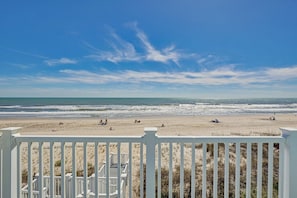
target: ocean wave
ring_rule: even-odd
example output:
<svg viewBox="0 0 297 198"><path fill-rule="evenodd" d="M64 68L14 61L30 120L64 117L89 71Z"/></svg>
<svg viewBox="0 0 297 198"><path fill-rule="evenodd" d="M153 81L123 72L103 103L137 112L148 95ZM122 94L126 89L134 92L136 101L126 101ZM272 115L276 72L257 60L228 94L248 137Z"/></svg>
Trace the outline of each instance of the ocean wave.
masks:
<svg viewBox="0 0 297 198"><path fill-rule="evenodd" d="M97 105L99 104L84 105L78 104L60 105L56 104L54 105L50 104L40 105L24 105L20 104L8 105L0 105L0 117L129 117L146 116L179 115L223 115L240 114L263 113L297 113L297 103L261 103L258 101L255 103L244 103L237 102L235 103L218 101L212 102L189 102L185 101L182 103L178 103L175 101L172 103L162 101L159 105L156 101L154 104L111 104Z"/></svg>

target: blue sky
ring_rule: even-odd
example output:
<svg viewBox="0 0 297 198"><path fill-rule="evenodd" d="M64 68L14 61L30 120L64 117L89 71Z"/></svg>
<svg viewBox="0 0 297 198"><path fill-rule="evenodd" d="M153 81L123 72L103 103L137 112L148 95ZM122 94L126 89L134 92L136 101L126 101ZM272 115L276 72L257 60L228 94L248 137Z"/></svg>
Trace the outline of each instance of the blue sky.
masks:
<svg viewBox="0 0 297 198"><path fill-rule="evenodd" d="M206 1L190 0L138 1L134 0L118 1L109 1L23 1L15 2L9 1L0 3L0 97L162 97L220 98L297 97L297 1L260 1L216 0Z"/></svg>

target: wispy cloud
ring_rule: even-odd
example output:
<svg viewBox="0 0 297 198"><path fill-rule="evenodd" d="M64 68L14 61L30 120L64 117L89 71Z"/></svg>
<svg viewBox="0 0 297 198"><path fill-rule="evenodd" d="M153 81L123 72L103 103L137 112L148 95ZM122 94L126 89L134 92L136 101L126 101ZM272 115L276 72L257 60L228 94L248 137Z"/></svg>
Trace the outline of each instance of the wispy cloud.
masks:
<svg viewBox="0 0 297 198"><path fill-rule="evenodd" d="M15 67L21 69L27 69L31 68L35 66L34 64L28 64L14 63L3 63L3 64L11 67Z"/></svg>
<svg viewBox="0 0 297 198"><path fill-rule="evenodd" d="M89 49L94 49L93 53L86 57L92 58L97 61L107 61L115 63L131 61L140 62L149 61L165 63L173 62L178 65L180 59L185 56L177 50L174 45L170 45L162 49L157 49L149 40L146 34L142 30L138 28L136 23L133 23L129 26L136 32L136 36L139 40L142 46L137 46L133 43L123 39L117 34L113 31L110 31L111 38L108 42L109 46L113 49L110 51L99 50L95 50L93 47ZM136 48L143 48L143 51L138 50L137 52Z"/></svg>
<svg viewBox="0 0 297 198"><path fill-rule="evenodd" d="M142 59L141 55L137 53L133 44L122 39L114 32L111 32L111 34L112 39L113 40L109 41L109 44L113 50L114 51L111 51L95 50L95 53L91 55L87 56L87 57L95 59L97 61L109 61L115 63L126 61L139 61ZM95 49L94 47L91 48ZM90 45L87 46L90 47Z"/></svg>
<svg viewBox="0 0 297 198"><path fill-rule="evenodd" d="M19 54L21 54L27 56L33 57L41 59L47 59L48 57L41 55L28 52L26 52L19 50L10 48L6 48L10 51L15 52Z"/></svg>
<svg viewBox="0 0 297 198"><path fill-rule="evenodd" d="M178 61L183 56L176 50L174 45L171 45L163 49L159 50L158 50L150 43L148 38L146 34L141 30L137 27L137 23L133 23L132 27L133 27L136 32L136 35L142 43L146 52L145 57L146 60L151 61L155 61L157 62L168 63L170 60L178 65Z"/></svg>
<svg viewBox="0 0 297 198"><path fill-rule="evenodd" d="M66 83L75 83L96 84L119 83L153 83L173 85L205 85L210 86L233 85L243 86L252 85L271 85L271 84L290 79L297 79L297 71L297 67L292 67L275 69L268 68L262 71L255 71L251 72L235 70L234 68L223 67L212 70L206 70L198 72L165 72L149 71L145 72L128 70L115 72L103 71L96 73L84 70L60 70L60 77L39 77L38 80L44 83L55 83L59 82Z"/></svg>
<svg viewBox="0 0 297 198"><path fill-rule="evenodd" d="M52 66L67 64L77 64L77 61L73 59L65 58L62 58L58 59L49 59L44 61L47 65Z"/></svg>
<svg viewBox="0 0 297 198"><path fill-rule="evenodd" d="M218 65L223 65L227 63L225 62L229 62L228 61L226 57L219 56L214 54L201 55L196 54L195 57L196 58L197 58L196 62L201 68L205 68L218 67ZM231 65L234 67L238 64L228 64Z"/></svg>
<svg viewBox="0 0 297 198"><path fill-rule="evenodd" d="M265 74L270 78L276 80L285 80L295 78L297 78L297 65L291 67L277 68L270 68L265 71Z"/></svg>

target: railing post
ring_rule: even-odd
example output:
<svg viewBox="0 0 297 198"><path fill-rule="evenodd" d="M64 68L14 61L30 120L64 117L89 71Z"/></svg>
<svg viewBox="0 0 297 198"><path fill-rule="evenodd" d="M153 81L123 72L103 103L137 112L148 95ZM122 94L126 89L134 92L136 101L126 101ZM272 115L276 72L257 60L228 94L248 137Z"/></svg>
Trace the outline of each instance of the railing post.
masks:
<svg viewBox="0 0 297 198"><path fill-rule="evenodd" d="M145 135L144 136L144 142L146 145L146 190L146 197L155 197L155 146L157 141L157 137L156 132L157 134L157 128L153 127L149 128L145 128L144 131Z"/></svg>
<svg viewBox="0 0 297 198"><path fill-rule="evenodd" d="M286 140L284 147L284 170L283 177L284 175L283 182L283 198L291 198L296 197L297 193L297 189L296 185L297 181L297 154L296 156L297 148L297 129L289 128L281 128L282 134L282 138L283 136Z"/></svg>
<svg viewBox="0 0 297 198"><path fill-rule="evenodd" d="M20 127L10 127L12 128L7 128L1 129L2 134L0 142L1 147L3 155L2 164L2 171L1 169L2 185L1 189L2 194L1 198L12 197L17 197L17 172L18 174L17 167L17 152L15 140L13 136Z"/></svg>

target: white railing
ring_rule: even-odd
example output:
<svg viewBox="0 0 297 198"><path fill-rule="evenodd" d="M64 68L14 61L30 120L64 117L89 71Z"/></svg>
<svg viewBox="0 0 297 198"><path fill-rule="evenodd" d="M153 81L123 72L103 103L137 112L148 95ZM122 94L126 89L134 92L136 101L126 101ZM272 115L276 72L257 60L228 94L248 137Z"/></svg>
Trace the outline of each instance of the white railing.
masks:
<svg viewBox="0 0 297 198"><path fill-rule="evenodd" d="M128 158L128 154L121 154L120 158L122 162L118 163L117 159L118 156L112 153L109 157L109 162L110 166L108 169L105 162L100 168L98 174L98 179L99 179L98 183L99 195L103 197L106 196L105 185L106 187L106 174L109 169L110 176L109 180L110 186L110 197L117 197L117 169L118 171L117 165L121 166L121 180L120 185L121 193L121 197L125 197L124 193L127 185L128 167L129 163ZM65 197L83 197L84 191L84 177L76 177L76 182L77 196L73 195L71 189L72 180L73 178L71 173L67 173L65 177L66 182L65 189L66 194ZM38 191L39 187L40 179L43 179L44 197L48 197L47 192L50 186L50 176L44 176L40 178L37 174L32 182L33 197L34 197L34 193L38 195ZM95 189L95 174L90 175L92 176L87 177L88 189L87 195L88 194L90 198L90 196L94 195ZM61 176L54 176L54 182L55 190L54 195L57 197L61 197ZM22 188L22 197L28 197L28 184Z"/></svg>
<svg viewBox="0 0 297 198"><path fill-rule="evenodd" d="M18 128L7 128L1 130L2 134L0 138L0 164L1 168L0 193L1 198L15 197L19 198L26 197L158 197L166 196L171 197L227 197L231 195L235 197L272 197L289 198L297 195L297 189L295 185L297 181L297 154L297 129L282 129L282 136L212 136L208 137L194 136L161 137L156 135L157 128L145 128L145 136L109 137L87 136L41 136L21 135L17 133ZM121 164L124 157L120 155L127 152L129 164L126 178L127 190L122 188L122 165L117 165L115 178L111 173L110 167L113 162L110 158L111 151L117 153L117 163ZM105 177L101 178L99 167L105 162ZM36 184L36 175L41 178ZM70 183L69 172L73 173ZM90 185L90 179L94 184ZM55 180L59 176L59 181ZM27 185L25 190L23 185Z"/></svg>

